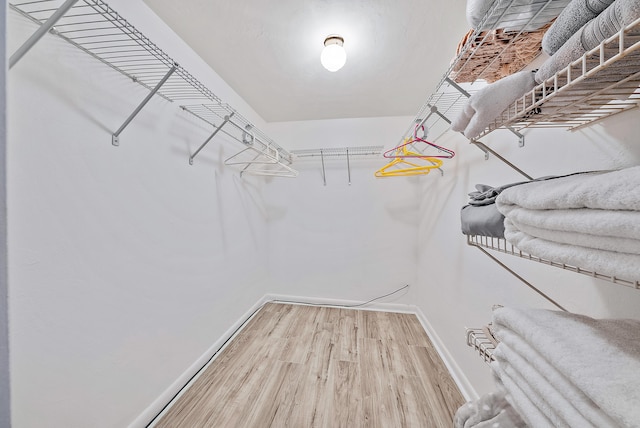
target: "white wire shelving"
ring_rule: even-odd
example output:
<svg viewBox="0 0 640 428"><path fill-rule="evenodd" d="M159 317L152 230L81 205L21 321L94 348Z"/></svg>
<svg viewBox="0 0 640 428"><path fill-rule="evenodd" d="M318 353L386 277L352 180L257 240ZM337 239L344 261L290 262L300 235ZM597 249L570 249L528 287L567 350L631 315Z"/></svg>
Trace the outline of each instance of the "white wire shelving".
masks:
<svg viewBox="0 0 640 428"><path fill-rule="evenodd" d="M474 349L487 364L489 364L494 361L493 351L495 350L496 346L495 342L491 340L487 336L487 334L483 328L466 328L466 342L468 346Z"/></svg>
<svg viewBox="0 0 640 428"><path fill-rule="evenodd" d="M478 235L467 235L467 244L482 249L489 249L497 252L514 256L524 259L533 261L550 266L604 280L636 289L640 289L640 280L634 280L621 278L614 276L601 274L587 267L578 267L549 260L526 253L520 250L502 238L482 236Z"/></svg>
<svg viewBox="0 0 640 428"><path fill-rule="evenodd" d="M317 148L293 150L291 153L296 160L313 160L318 159L321 161L323 182L326 187L326 177L325 160L345 158L346 162L348 174L348 184L351 185L351 159L356 158L379 157L382 153L384 146L356 146L352 147Z"/></svg>
<svg viewBox="0 0 640 428"><path fill-rule="evenodd" d="M483 137L497 129L508 129L517 136L520 146L524 146L523 128L559 127L575 129L611 115L637 107L640 99L640 19L621 29L621 30L532 90L504 111L478 138ZM447 126L461 111L468 97L482 85L476 84L458 84L453 80L455 73L464 72L471 64L474 56L488 40L488 28L497 29L496 23L515 19L529 19L525 27L541 13L549 13L555 7L552 0L533 0L528 18L522 16L520 7L514 7L519 0L498 0L490 8L476 31L471 35L418 112L402 138L408 137L413 133L416 123L422 123L430 127ZM527 36L526 32L520 31L514 35L495 58L477 73L479 81L494 61L501 61L503 55L507 54L510 46ZM425 118L434 110L438 113L425 123Z"/></svg>
<svg viewBox="0 0 640 428"><path fill-rule="evenodd" d="M216 134L221 131L241 143L284 165L292 162L291 154L268 137L232 107L225 103L208 88L169 56L105 2L101 0L35 0L23 1L9 1L9 7L40 26L10 58L10 68L15 65L41 37L48 33L54 34L151 91L124 122L121 127L112 134L112 145L120 145L120 135L129 124L155 94L171 102L178 102L183 110L187 111L214 127L213 133L189 158L189 163L193 164L193 159Z"/></svg>

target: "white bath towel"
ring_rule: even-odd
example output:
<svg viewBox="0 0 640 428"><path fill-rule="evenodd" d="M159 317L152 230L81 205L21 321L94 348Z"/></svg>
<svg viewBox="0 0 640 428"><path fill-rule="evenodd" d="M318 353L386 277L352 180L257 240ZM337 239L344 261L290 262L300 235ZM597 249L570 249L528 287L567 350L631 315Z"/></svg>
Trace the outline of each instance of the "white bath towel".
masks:
<svg viewBox="0 0 640 428"><path fill-rule="evenodd" d="M536 210L524 208L514 205L501 205L500 212L509 219L512 225L519 230L531 236L558 243L579 246L596 249L640 255L640 211L631 211L592 209L570 209Z"/></svg>
<svg viewBox="0 0 640 428"><path fill-rule="evenodd" d="M519 249L535 256L632 281L640 279L640 167L631 167L624 170L578 174L541 181L535 181L504 189L496 199L496 207L505 217L505 239Z"/></svg>
<svg viewBox="0 0 640 428"><path fill-rule="evenodd" d="M557 371L537 350L533 348L516 333L508 329L501 329L501 341L494 354L499 364L509 364L522 375L536 392L546 399L548 403L556 408L556 413L566 421L574 426L604 428L615 428L619 425L605 414L597 405L562 374Z"/></svg>
<svg viewBox="0 0 640 428"><path fill-rule="evenodd" d="M580 29L591 20L597 16L609 6L615 0L572 0L559 15L545 34L542 41L542 48L548 55L552 55L568 40Z"/></svg>
<svg viewBox="0 0 640 428"><path fill-rule="evenodd" d="M563 244L535 237L527 234L515 227L506 217L504 235L506 240L523 252L548 260L596 272L603 275L610 276L629 281L636 281L640 279L640 255L602 250L580 246Z"/></svg>
<svg viewBox="0 0 640 428"><path fill-rule="evenodd" d="M522 71L501 79L485 87L472 95L466 102L460 114L456 117L452 123L452 130L463 133L467 138L471 139L480 135L489 124L495 120L504 110L516 100L534 88L536 84L534 74L530 71Z"/></svg>
<svg viewBox="0 0 640 428"><path fill-rule="evenodd" d="M496 380L508 393L507 398L509 401L522 417L528 425L534 428L554 428L554 426L547 416L539 410L527 395L510 377L499 364L494 361L491 365Z"/></svg>
<svg viewBox="0 0 640 428"><path fill-rule="evenodd" d="M535 76L537 82L541 83L552 76L573 61L578 59L586 52L596 47L602 41L612 36L623 27L640 18L640 0L615 0L611 5L581 28L574 34L547 60L542 64Z"/></svg>
<svg viewBox="0 0 640 428"><path fill-rule="evenodd" d="M588 397L606 414L620 426L631 427L640 427L640 349L640 321L607 319L599 320L581 315L554 311L531 309L516 309L503 307L494 310L492 320L496 337L502 341L506 331L513 332L538 352L555 371Z"/></svg>
<svg viewBox="0 0 640 428"><path fill-rule="evenodd" d="M506 189L497 197L496 202L499 207L509 205L516 205L524 208L545 210L550 209L574 209L585 208L609 210L621 210L640 211L640 165L615 171L595 172L571 175L543 181L535 181Z"/></svg>

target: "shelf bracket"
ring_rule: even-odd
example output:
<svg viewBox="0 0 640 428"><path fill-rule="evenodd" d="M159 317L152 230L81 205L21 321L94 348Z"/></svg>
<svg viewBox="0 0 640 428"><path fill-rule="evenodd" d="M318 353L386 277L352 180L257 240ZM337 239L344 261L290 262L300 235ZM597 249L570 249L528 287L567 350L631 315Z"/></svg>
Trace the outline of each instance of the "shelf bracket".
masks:
<svg viewBox="0 0 640 428"><path fill-rule="evenodd" d="M350 163L349 150L350 149L346 148L346 155L348 174L348 185L351 185L351 178Z"/></svg>
<svg viewBox="0 0 640 428"><path fill-rule="evenodd" d="M210 141L222 128L230 119L233 115L233 111L230 115L225 116L223 121L218 127L217 126L213 132L201 145L189 158L189 164L193 166L193 161L194 159L198 154Z"/></svg>
<svg viewBox="0 0 640 428"><path fill-rule="evenodd" d="M470 143L473 144L485 153L485 160L489 159L488 158L490 153L507 165L528 179L533 181L533 178L527 174L510 162L493 150L480 141L470 140Z"/></svg>
<svg viewBox="0 0 640 428"><path fill-rule="evenodd" d="M59 19L70 9L71 9L78 0L67 0L43 23L41 25L17 50L9 59L9 68L11 68L35 45L45 34L51 30Z"/></svg>
<svg viewBox="0 0 640 428"><path fill-rule="evenodd" d="M162 86L169 78L173 74L177 68L177 64L173 64L171 68L167 73L158 83L138 106L130 115L116 132L112 136L112 144L115 146L119 146L119 135L129 124L142 109L149 101L159 90Z"/></svg>
<svg viewBox="0 0 640 428"><path fill-rule="evenodd" d="M326 186L326 175L324 159L324 154L323 150L320 150L321 161L322 165L322 170L324 186Z"/></svg>

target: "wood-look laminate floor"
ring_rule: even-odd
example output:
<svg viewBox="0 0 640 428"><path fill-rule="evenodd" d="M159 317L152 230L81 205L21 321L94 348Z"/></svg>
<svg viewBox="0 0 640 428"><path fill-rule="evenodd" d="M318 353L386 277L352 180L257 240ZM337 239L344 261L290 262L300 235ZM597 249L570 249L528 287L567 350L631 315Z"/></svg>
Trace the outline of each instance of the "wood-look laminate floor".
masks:
<svg viewBox="0 0 640 428"><path fill-rule="evenodd" d="M156 423L155 427L381 427L385 428L408 427L452 427L453 413L465 401L415 315L299 305L267 303L251 320Z"/></svg>

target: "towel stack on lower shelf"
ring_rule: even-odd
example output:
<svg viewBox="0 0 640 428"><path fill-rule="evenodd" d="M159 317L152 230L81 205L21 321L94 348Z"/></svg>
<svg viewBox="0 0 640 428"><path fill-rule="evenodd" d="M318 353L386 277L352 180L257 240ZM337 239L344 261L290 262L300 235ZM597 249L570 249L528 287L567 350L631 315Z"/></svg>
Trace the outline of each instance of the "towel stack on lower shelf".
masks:
<svg viewBox="0 0 640 428"><path fill-rule="evenodd" d="M541 258L593 270L605 275L634 281L640 279L640 167L632 167L616 171L582 173L546 180L534 181L505 189L496 199L496 207L505 217L505 237L508 242L523 251Z"/></svg>
<svg viewBox="0 0 640 428"><path fill-rule="evenodd" d="M500 342L494 353L495 360L491 366L498 381L508 393L507 398L529 426L538 428L551 427L640 427L640 409L637 405L640 401L640 320L599 320L576 314L536 309L497 308L493 314L494 333Z"/></svg>

